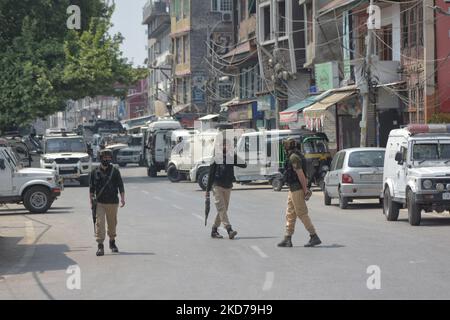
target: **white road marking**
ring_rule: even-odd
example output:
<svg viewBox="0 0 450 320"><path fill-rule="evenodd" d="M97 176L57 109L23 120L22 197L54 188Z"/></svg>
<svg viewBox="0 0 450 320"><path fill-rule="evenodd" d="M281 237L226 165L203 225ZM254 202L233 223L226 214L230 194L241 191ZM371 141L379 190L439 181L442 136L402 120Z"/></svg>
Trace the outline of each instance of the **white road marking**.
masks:
<svg viewBox="0 0 450 320"><path fill-rule="evenodd" d="M183 210L183 208L177 205L174 204L171 206L179 210Z"/></svg>
<svg viewBox="0 0 450 320"><path fill-rule="evenodd" d="M152 197L156 200L160 201L164 201L163 200L162 198L158 196L157 196Z"/></svg>
<svg viewBox="0 0 450 320"><path fill-rule="evenodd" d="M269 291L272 287L274 280L274 272L266 272L265 282L264 283L263 287L263 291Z"/></svg>
<svg viewBox="0 0 450 320"><path fill-rule="evenodd" d="M148 191L142 190L141 191L146 194L150 194Z"/></svg>
<svg viewBox="0 0 450 320"><path fill-rule="evenodd" d="M204 217L201 216L197 214L193 213L192 214L193 216L203 221L204 221Z"/></svg>
<svg viewBox="0 0 450 320"><path fill-rule="evenodd" d="M258 246L254 245L250 247L262 258L268 258L268 257Z"/></svg>

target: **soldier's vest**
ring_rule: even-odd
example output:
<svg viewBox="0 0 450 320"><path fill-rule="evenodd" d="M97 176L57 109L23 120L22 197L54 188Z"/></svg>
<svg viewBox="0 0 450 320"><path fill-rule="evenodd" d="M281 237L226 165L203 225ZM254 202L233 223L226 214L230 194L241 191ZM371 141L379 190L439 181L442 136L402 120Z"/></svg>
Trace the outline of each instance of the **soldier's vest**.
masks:
<svg viewBox="0 0 450 320"><path fill-rule="evenodd" d="M294 151L289 153L286 159L285 163L284 178L286 182L289 186L295 185L299 185L301 186L298 176L292 165L290 161L290 157L293 153L294 154L298 155L301 161L302 167L302 169L306 177L306 160L304 156L297 150Z"/></svg>

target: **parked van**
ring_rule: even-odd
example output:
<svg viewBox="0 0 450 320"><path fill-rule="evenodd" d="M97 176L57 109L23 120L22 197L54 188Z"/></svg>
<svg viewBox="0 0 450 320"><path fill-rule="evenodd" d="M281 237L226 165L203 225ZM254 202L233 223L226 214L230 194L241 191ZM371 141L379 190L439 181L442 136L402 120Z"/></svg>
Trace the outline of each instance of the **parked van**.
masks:
<svg viewBox="0 0 450 320"><path fill-rule="evenodd" d="M301 146L305 137L316 137L323 142L326 148L326 136L322 134L318 134L304 130L297 130L263 130L256 132L244 133L238 141L236 151L239 158L245 160L247 167L245 168L235 167L235 175L236 181L244 184L256 181L266 181L272 184L274 190L279 191L283 185L283 176L279 171L283 169L285 157L282 145L282 141L290 137L297 139ZM190 173L191 181L197 181L200 187L205 191L209 170L209 161L198 161ZM313 175L316 171L316 164L311 157L307 162L308 171ZM325 158L328 162L329 154L325 147L326 154ZM318 161L317 166L323 162Z"/></svg>
<svg viewBox="0 0 450 320"><path fill-rule="evenodd" d="M406 128L393 130L390 133L387 144L384 164L383 185L383 211L388 221L394 221L398 219L400 209L406 207L408 211L408 220L411 225L420 225L422 210L429 212L433 211L442 212L450 209L450 124L442 125L411 125Z"/></svg>
<svg viewBox="0 0 450 320"><path fill-rule="evenodd" d="M162 170L167 170L172 148L171 136L173 131L182 128L180 123L172 118L159 118L157 121L150 123L146 134L147 138L146 145L147 174L151 177L156 177L158 172Z"/></svg>

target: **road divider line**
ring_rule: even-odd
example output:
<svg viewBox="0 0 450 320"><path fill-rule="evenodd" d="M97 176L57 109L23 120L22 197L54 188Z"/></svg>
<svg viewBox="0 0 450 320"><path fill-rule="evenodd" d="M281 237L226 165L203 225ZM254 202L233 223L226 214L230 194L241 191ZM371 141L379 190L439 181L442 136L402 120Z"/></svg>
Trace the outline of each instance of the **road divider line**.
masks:
<svg viewBox="0 0 450 320"><path fill-rule="evenodd" d="M195 213L192 213L193 216L203 221L204 221L204 217L201 216Z"/></svg>
<svg viewBox="0 0 450 320"><path fill-rule="evenodd" d="M156 200L160 201L164 201L163 200L162 198L158 196L157 196L152 197Z"/></svg>
<svg viewBox="0 0 450 320"><path fill-rule="evenodd" d="M268 258L268 257L258 246L254 245L250 247L262 258Z"/></svg>
<svg viewBox="0 0 450 320"><path fill-rule="evenodd" d="M174 207L174 208L179 210L183 210L183 208L177 205L173 204L172 207Z"/></svg>
<svg viewBox="0 0 450 320"><path fill-rule="evenodd" d="M141 191L145 194L150 194L148 191L142 190Z"/></svg>
<svg viewBox="0 0 450 320"><path fill-rule="evenodd" d="M263 291L267 291L271 290L272 286L273 286L274 278L274 272L266 272L265 281L263 285Z"/></svg>

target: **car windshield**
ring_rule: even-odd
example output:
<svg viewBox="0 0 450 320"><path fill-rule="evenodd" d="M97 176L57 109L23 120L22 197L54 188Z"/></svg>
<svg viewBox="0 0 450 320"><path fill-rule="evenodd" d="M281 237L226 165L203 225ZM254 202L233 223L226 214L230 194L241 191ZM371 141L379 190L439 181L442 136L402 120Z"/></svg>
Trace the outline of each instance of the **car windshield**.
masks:
<svg viewBox="0 0 450 320"><path fill-rule="evenodd" d="M417 161L450 160L450 143L440 143L439 141L436 143L416 143L413 145L412 156L412 161Z"/></svg>
<svg viewBox="0 0 450 320"><path fill-rule="evenodd" d="M82 138L69 138L71 139L63 138L60 138L56 139L51 139L47 140L46 145L46 153L51 153L74 152L78 152L85 153L87 152L85 143L84 142Z"/></svg>
<svg viewBox="0 0 450 320"><path fill-rule="evenodd" d="M322 139L307 139L303 144L304 152L307 153L324 153L328 152L328 149L326 141Z"/></svg>
<svg viewBox="0 0 450 320"><path fill-rule="evenodd" d="M142 138L138 137L135 137L131 139L130 145L133 146L141 146L142 142Z"/></svg>
<svg viewBox="0 0 450 320"><path fill-rule="evenodd" d="M382 151L355 151L350 154L348 162L348 167L358 168L369 167L384 167L384 162L385 150Z"/></svg>

